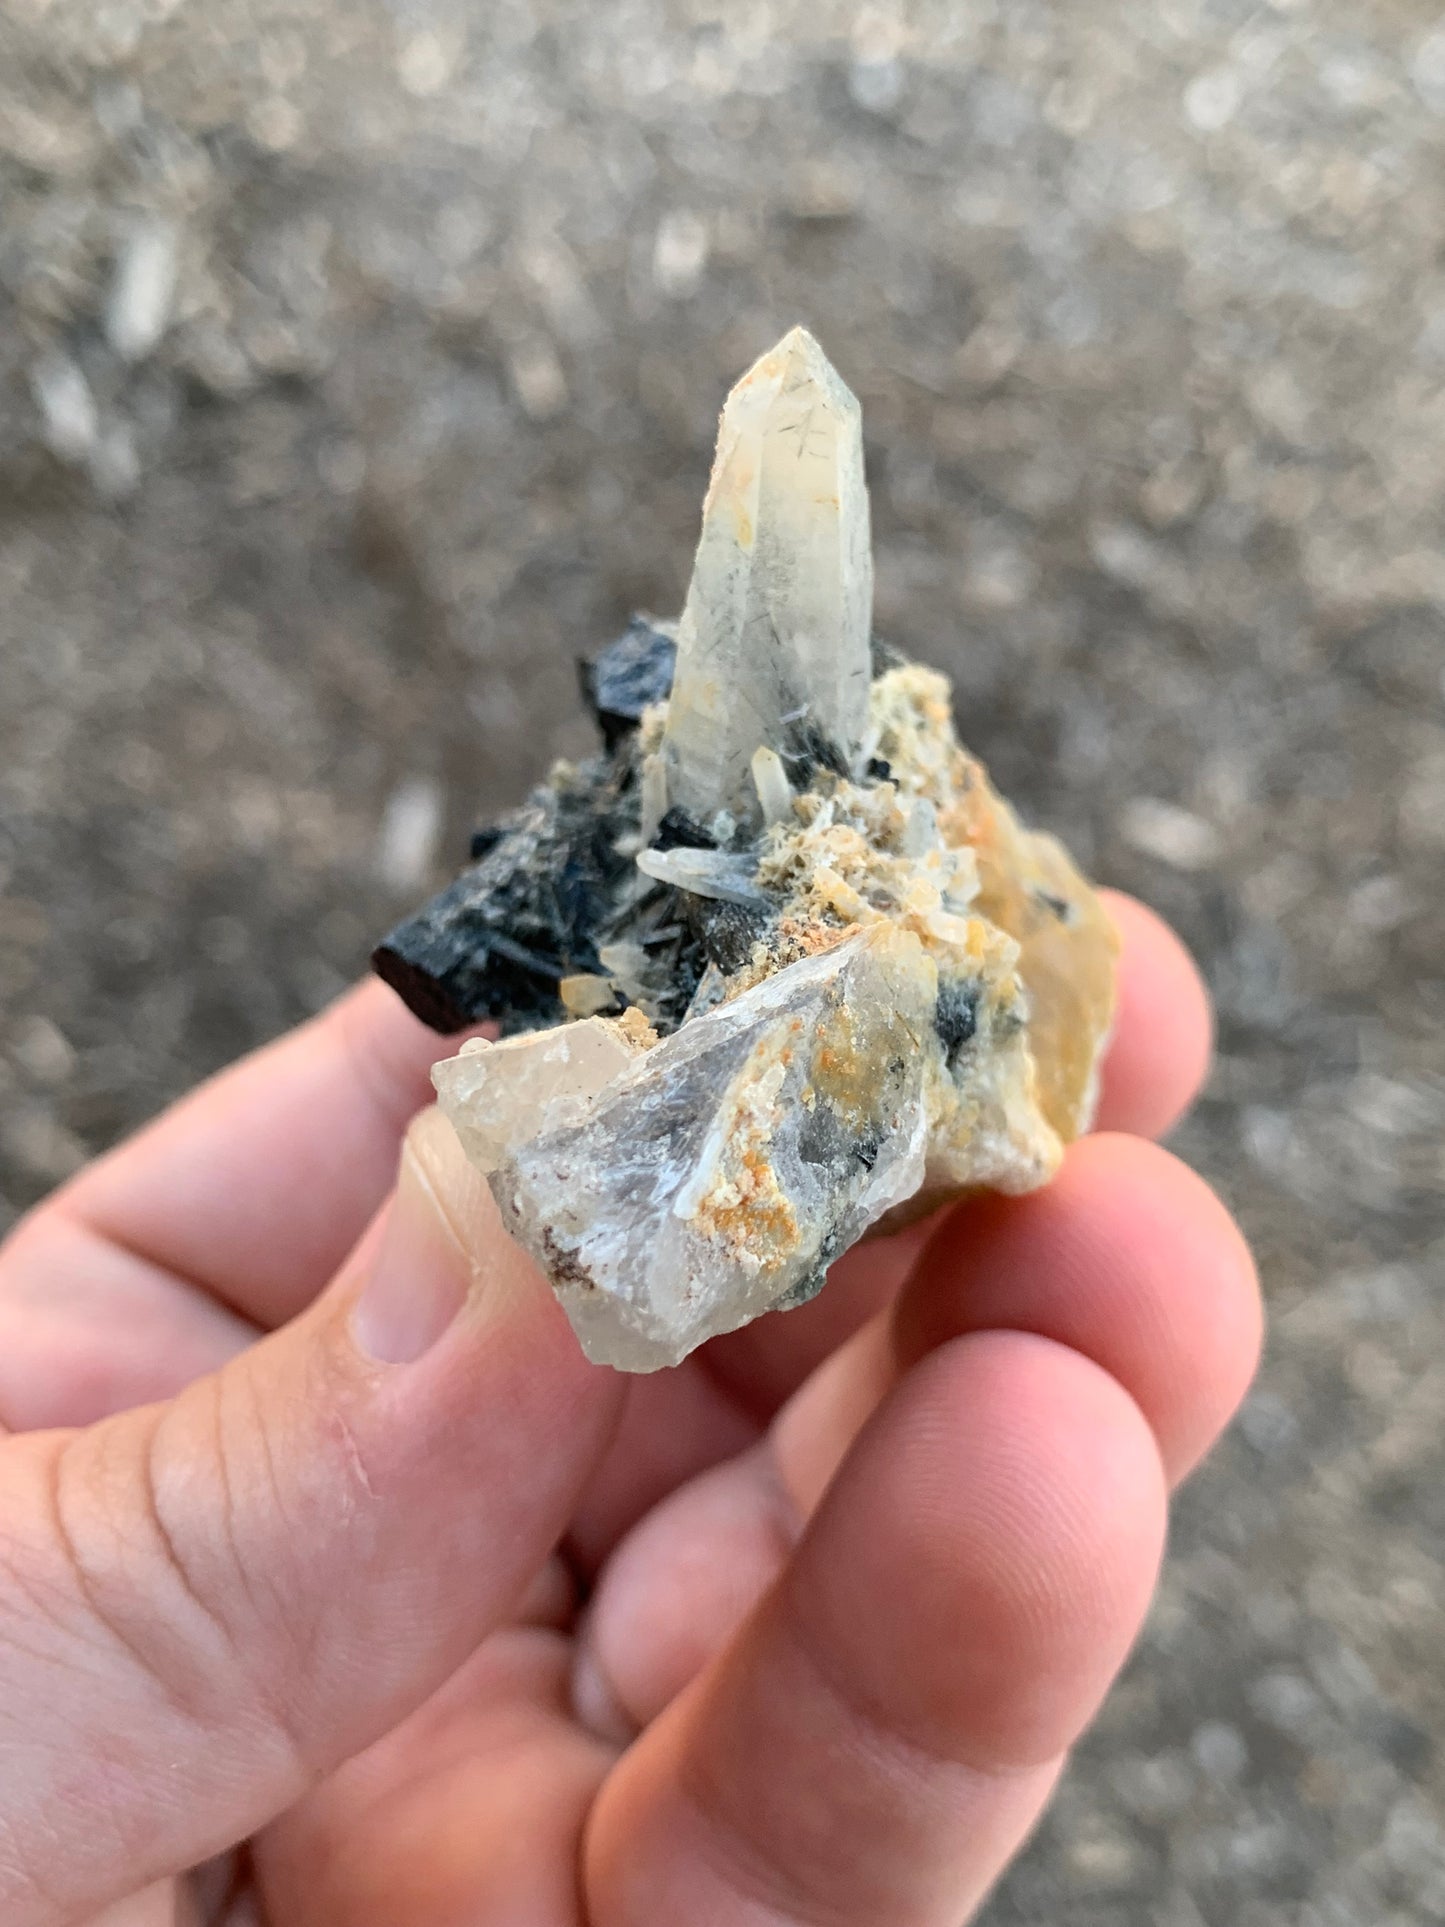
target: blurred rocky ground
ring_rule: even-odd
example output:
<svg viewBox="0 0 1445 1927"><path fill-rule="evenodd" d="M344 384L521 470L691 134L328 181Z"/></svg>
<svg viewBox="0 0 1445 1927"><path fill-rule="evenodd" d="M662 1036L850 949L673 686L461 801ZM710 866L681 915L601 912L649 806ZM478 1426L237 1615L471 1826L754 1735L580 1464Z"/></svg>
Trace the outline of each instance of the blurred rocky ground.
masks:
<svg viewBox="0 0 1445 1927"><path fill-rule="evenodd" d="M1220 1006L1220 1069L1178 1144L1239 1209L1258 1247L1273 1312L1270 1361L1239 1428L1183 1499L1167 1581L1145 1641L1042 1833L991 1906L995 1927L1386 1927L1445 1920L1445 1358L1443 1354L1445 665L1445 26L1415 0L924 1L862 10L822 0L289 0L7 0L0 8L0 1205L9 1216L209 1069L320 1005L361 969L371 938L460 859L468 827L585 739L571 660L641 607L673 612L686 578L716 411L728 380L791 321L808 321L864 400L878 540L880 630L956 677L963 733L1035 818L1062 829L1087 864L1173 916L1200 953Z"/></svg>

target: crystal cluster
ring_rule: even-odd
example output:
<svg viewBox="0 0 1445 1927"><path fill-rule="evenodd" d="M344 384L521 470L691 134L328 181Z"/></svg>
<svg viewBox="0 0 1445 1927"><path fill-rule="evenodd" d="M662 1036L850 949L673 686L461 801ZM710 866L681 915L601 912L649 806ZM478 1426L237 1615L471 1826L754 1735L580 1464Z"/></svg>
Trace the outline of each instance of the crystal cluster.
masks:
<svg viewBox="0 0 1445 1927"><path fill-rule="evenodd" d="M871 552L858 404L809 334L797 328L738 383L724 409L692 584L676 627L643 619L581 668L606 749L581 766L559 765L522 807L474 840L472 868L379 946L374 967L439 1031L495 1020L501 1042L472 1041L433 1070L440 1103L493 1192L508 1227L548 1274L589 1358L634 1371L674 1364L706 1339L815 1294L832 1261L860 1237L977 1186L1018 1193L1048 1181L1069 1140L1088 1127L1114 1000L1115 935L1094 894L1055 839L1023 828L955 737L947 681L873 639Z"/></svg>

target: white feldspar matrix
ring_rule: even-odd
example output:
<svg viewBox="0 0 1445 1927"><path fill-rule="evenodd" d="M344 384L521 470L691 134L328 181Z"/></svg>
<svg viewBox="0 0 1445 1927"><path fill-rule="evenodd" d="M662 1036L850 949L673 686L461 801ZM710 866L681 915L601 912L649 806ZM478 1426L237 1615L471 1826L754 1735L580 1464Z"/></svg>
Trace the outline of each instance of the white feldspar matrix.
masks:
<svg viewBox="0 0 1445 1927"><path fill-rule="evenodd" d="M678 653L663 748L667 803L706 825L723 809L742 823L756 822L760 811L751 763L759 746L783 753L826 748L850 768L862 741L868 709L873 578L860 407L811 334L796 327L737 383L725 403L690 587L678 629Z"/></svg>
<svg viewBox="0 0 1445 1927"><path fill-rule="evenodd" d="M706 1339L806 1301L852 1242L975 1188L1018 1193L1048 1181L1070 1139L1088 1126L1113 1009L1115 936L1099 901L1055 839L1024 829L956 738L946 679L871 640L868 520L858 406L811 336L797 328L738 383L726 404L687 606L677 627L645 616L583 666L583 682L606 747L582 764L558 763L524 803L474 840L472 867L383 941L374 963L420 1016L443 1032L495 1020L503 1041L469 1045L433 1070L441 1108L494 1195L506 1226L547 1275L589 1358L632 1372L673 1365Z"/></svg>

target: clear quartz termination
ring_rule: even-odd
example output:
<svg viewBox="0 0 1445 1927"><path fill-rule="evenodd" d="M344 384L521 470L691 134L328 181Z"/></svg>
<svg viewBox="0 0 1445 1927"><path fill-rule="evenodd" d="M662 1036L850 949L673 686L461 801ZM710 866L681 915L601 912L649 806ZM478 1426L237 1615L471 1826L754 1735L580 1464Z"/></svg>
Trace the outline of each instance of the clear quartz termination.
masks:
<svg viewBox="0 0 1445 1927"><path fill-rule="evenodd" d="M779 753L822 740L852 766L868 716L873 574L859 404L810 333L798 326L754 365L732 389L724 407L692 579L678 630L678 656L662 749L666 803L705 825L724 809L739 823L756 824L760 810L751 762L760 747Z"/></svg>

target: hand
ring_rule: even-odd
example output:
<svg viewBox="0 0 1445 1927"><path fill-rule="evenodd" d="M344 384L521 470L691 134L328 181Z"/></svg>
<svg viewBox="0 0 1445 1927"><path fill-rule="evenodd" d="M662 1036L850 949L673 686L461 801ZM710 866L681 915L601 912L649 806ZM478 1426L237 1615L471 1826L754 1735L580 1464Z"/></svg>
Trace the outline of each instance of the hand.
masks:
<svg viewBox="0 0 1445 1927"><path fill-rule="evenodd" d="M172 1921L177 1873L248 1843L188 1890L188 1914L302 1927L955 1927L1018 1848L1137 1633L1161 1557L1166 1489L1198 1460L1240 1399L1256 1358L1260 1312L1249 1254L1222 1208L1194 1175L1146 1140L1175 1119L1204 1073L1209 1019L1197 979L1174 939L1137 904L1113 900L1125 941L1120 1028L1109 1058L1101 1124L1041 1194L966 1202L923 1231L853 1251L814 1304L711 1344L679 1370L633 1381L585 1364L546 1286L511 1242L433 1111L410 1129L393 1198L379 1211L437 1045L376 985L207 1086L22 1222L0 1259L0 1714L0 1918L10 1927L60 1927L119 1901L107 1927Z"/></svg>

